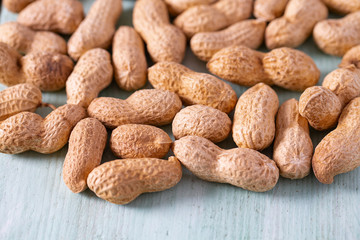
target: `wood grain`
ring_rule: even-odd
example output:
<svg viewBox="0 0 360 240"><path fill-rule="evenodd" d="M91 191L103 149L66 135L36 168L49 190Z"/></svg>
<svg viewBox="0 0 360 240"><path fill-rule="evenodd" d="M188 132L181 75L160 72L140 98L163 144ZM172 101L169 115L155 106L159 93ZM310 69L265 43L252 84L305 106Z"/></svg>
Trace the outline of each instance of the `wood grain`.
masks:
<svg viewBox="0 0 360 240"><path fill-rule="evenodd" d="M318 182L313 174L301 180L292 181L281 177L274 190L264 193L253 193L229 185L206 182L198 179L185 169L183 178L175 188L162 192L142 195L129 205L123 206L114 205L98 198L89 189L80 194L73 194L62 181L62 166L67 150L67 146L58 152L47 156L32 152L16 155L0 154L0 239L125 239L280 239L360 239L360 210L358 206L360 198L360 169L336 177L333 185L324 185ZM322 74L321 79L332 70L336 68L341 59L325 55L318 50L311 39L299 48L313 57ZM205 64L196 58L188 48L183 64L196 71L206 72ZM44 101L59 106L66 102L65 90L53 93L44 93ZM99 96L114 96L125 99L132 93L120 90L114 82ZM134 1L124 1L124 11L116 26L131 24L131 11ZM290 98L299 99L300 94L275 87L281 103ZM0 19L1 23L17 19L15 15L2 8ZM315 147L326 133L310 130ZM236 146L230 138L219 144L223 148L231 148ZM247 88L230 83L239 97ZM115 159L107 144L104 161ZM87 12L93 0L83 0L84 8ZM44 115L50 112L49 108L36 111ZM171 125L163 127L166 132L171 133ZM271 157L271 148L262 151ZM148 83L145 88L151 88ZM6 88L0 85L0 90Z"/></svg>

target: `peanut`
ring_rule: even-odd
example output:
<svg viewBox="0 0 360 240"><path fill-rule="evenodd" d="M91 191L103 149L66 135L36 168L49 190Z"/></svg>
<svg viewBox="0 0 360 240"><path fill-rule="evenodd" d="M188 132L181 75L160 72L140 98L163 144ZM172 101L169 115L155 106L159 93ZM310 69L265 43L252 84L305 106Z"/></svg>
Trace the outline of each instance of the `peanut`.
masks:
<svg viewBox="0 0 360 240"><path fill-rule="evenodd" d="M176 113L180 111L182 105L181 101L177 95L171 92L162 90L152 89L138 90L125 100L107 97L95 98L88 107L88 113L90 116L99 120L108 128L114 128L121 125L133 123L134 124L145 124L159 126L171 123Z"/></svg>
<svg viewBox="0 0 360 240"><path fill-rule="evenodd" d="M78 121L85 117L86 113L82 107L75 105L64 105L58 108L51 113L44 119L37 114L29 112L22 112L8 118L0 123L0 153L16 154L31 150L45 154L53 153L61 149L67 142L71 131Z"/></svg>
<svg viewBox="0 0 360 240"><path fill-rule="evenodd" d="M192 37L190 42L191 48L194 54L200 59L204 61L209 61L214 54L220 50L227 47L235 45L243 45L255 49L259 47L262 43L265 29L266 25L266 22L258 20L245 20L234 24L223 30L216 32L201 32L196 34Z"/></svg>
<svg viewBox="0 0 360 240"><path fill-rule="evenodd" d="M107 132L105 128L98 120L91 118L86 118L77 123L71 133L69 140L69 148L64 161L63 170L63 179L68 188L75 193L83 192L87 187L87 178L90 172L96 167L100 165L107 138Z"/></svg>
<svg viewBox="0 0 360 240"><path fill-rule="evenodd" d="M236 148L228 150L223 150L207 139L196 136L187 136L175 142L173 148L174 154L185 167L198 177L206 181L226 183L248 190L258 192L262 192L270 190L276 185L279 177L279 171L274 161L273 161L266 156L252 149L240 148Z"/></svg>
<svg viewBox="0 0 360 240"><path fill-rule="evenodd" d="M167 3L168 9L171 15L176 16L191 7L199 5L206 5L214 3L217 0L165 0L166 5Z"/></svg>
<svg viewBox="0 0 360 240"><path fill-rule="evenodd" d="M136 90L144 86L146 82L147 78L147 64L144 49L144 45L141 38L133 28L126 26L121 26L115 34L113 41L113 53L112 57L114 65L115 80L119 87L127 91Z"/></svg>
<svg viewBox="0 0 360 240"><path fill-rule="evenodd" d="M340 0L342 1L336 0L322 0L329 9L337 13L344 14L348 14L360 10L360 1L356 0Z"/></svg>
<svg viewBox="0 0 360 240"><path fill-rule="evenodd" d="M339 67L346 67L353 64L354 65L358 68L360 68L360 45L358 45L352 48L348 51L346 53L343 57L341 62L339 65Z"/></svg>
<svg viewBox="0 0 360 240"><path fill-rule="evenodd" d="M335 175L351 171L360 166L360 120L360 97L359 97L352 100L344 109L340 117L337 128L324 137L322 141L316 147L312 161L312 165L316 178L321 182L327 184L331 184Z"/></svg>
<svg viewBox="0 0 360 240"><path fill-rule="evenodd" d="M37 0L4 0L3 3L4 6L10 11L16 13L20 12L22 10L28 5Z"/></svg>
<svg viewBox="0 0 360 240"><path fill-rule="evenodd" d="M192 7L188 9L181 14L174 20L174 24L183 30L183 31L188 38L190 38L195 34L201 32L211 32L219 30L237 22L248 18L251 16L253 0L220 0L211 5L200 5Z"/></svg>
<svg viewBox="0 0 360 240"><path fill-rule="evenodd" d="M137 124L126 124L120 126L113 130L110 141L110 147L115 156L121 158L162 158L168 153L172 143L172 141L166 132L159 128L153 126Z"/></svg>
<svg viewBox="0 0 360 240"><path fill-rule="evenodd" d="M56 34L51 32L41 31L34 31L31 29L16 22L8 22L0 25L0 42L6 43L11 47L18 51L26 54L31 52L38 51L42 51L46 52L66 54L67 52L67 46L65 40L60 36Z"/></svg>
<svg viewBox="0 0 360 240"><path fill-rule="evenodd" d="M136 30L141 36L147 44L147 49L151 57L154 62L167 61L181 62L184 56L186 47L186 38L181 30L170 24L168 13L165 3L161 0L140 0L135 3L133 14L133 24Z"/></svg>
<svg viewBox="0 0 360 240"><path fill-rule="evenodd" d="M89 187L98 197L115 204L127 204L135 199L141 194L147 192L152 192L163 191L176 185L180 180L182 176L182 169L178 160L174 157L170 157L168 161L154 158L127 159L121 160L116 160L105 163L94 169L88 176L87 183Z"/></svg>
<svg viewBox="0 0 360 240"><path fill-rule="evenodd" d="M281 17L284 11L289 0L255 0L254 5L254 16L258 19L262 19L266 21L270 21L275 19Z"/></svg>
<svg viewBox="0 0 360 240"><path fill-rule="evenodd" d="M35 30L53 31L64 34L72 34L77 28L81 22L84 16L82 4L77 0L63 0L59 1L55 0L42 0L33 2L20 12L17 21L22 24Z"/></svg>
<svg viewBox="0 0 360 240"><path fill-rule="evenodd" d="M321 87L314 87L306 90L300 97L300 105L299 109L302 116L308 119L309 122L312 127L318 130L324 130L332 127L336 125L339 115L348 102L357 97L360 96L360 71L354 65L350 65L344 68L337 69L327 75L324 80Z"/></svg>
<svg viewBox="0 0 360 240"><path fill-rule="evenodd" d="M271 49L282 47L290 47L294 48L301 45L311 34L316 23L328 17L328 11L325 5L319 0L290 0L285 10L283 17L271 21L266 30L265 34L266 46Z"/></svg>
<svg viewBox="0 0 360 240"><path fill-rule="evenodd" d="M4 43L0 43L0 83L8 86L12 86L21 83L29 83L34 85L45 91L56 91L64 87L67 78L73 69L73 63L71 59L65 55L55 53L43 52L32 52L23 57L16 51Z"/></svg>
<svg viewBox="0 0 360 240"><path fill-rule="evenodd" d="M201 137L206 138L213 142L220 142L224 140L229 134L231 130L232 123L230 119L227 114L211 107L206 106L202 105L192 105L194 106L189 106L183 109L178 113L176 115L173 121L172 126L173 136L177 139L190 135L200 136Z"/></svg>
<svg viewBox="0 0 360 240"><path fill-rule="evenodd" d="M206 105L217 109L224 112L229 113L235 106L237 98L235 91L229 85L217 78L209 74L201 73L197 73L180 64L173 62L160 62L148 69L148 81L157 89L168 90L177 93L184 103L189 105L198 104Z"/></svg>
<svg viewBox="0 0 360 240"><path fill-rule="evenodd" d="M67 101L68 104L77 104L81 106L86 108L90 103L93 99L97 97L101 90L105 88L111 83L113 75L113 68L111 62L111 56L106 50L97 48L88 51L83 55L81 56L73 71L69 77L66 83Z"/></svg>
<svg viewBox="0 0 360 240"><path fill-rule="evenodd" d="M111 45L112 39L115 32L115 25L122 11L122 0L96 0L92 6L85 19L81 23L69 40L68 45L68 52L71 57L75 60L77 60L87 51L94 48L102 48L106 49Z"/></svg>
<svg viewBox="0 0 360 240"><path fill-rule="evenodd" d="M313 152L313 147L309 132L308 121L300 115L298 103L295 99L290 99L282 104L278 112L276 122L276 135L274 143L274 147L273 158L279 168L281 177L293 179L300 179L305 177L310 173L312 156Z"/></svg>
<svg viewBox="0 0 360 240"><path fill-rule="evenodd" d="M23 83L25 84L19 84L8 88L0 92L0 121L2 121L9 117L14 115L18 113L26 111L33 112L41 105L42 95L40 89L35 86L31 84Z"/></svg>
<svg viewBox="0 0 360 240"><path fill-rule="evenodd" d="M318 81L320 77L320 72L313 60L309 56L302 52L291 48L283 48L275 49L270 52L265 54L260 52L255 51L244 46L233 46L221 50L215 54L207 64L207 67L210 72L224 79L241 85L252 86L260 82L268 84L273 84L290 90L301 91L305 90L308 87L315 85Z"/></svg>
<svg viewBox="0 0 360 240"><path fill-rule="evenodd" d="M328 19L317 23L313 31L313 37L318 47L324 52L331 55L342 56L350 49L355 46L360 44L360 11L349 14L341 19Z"/></svg>
<svg viewBox="0 0 360 240"><path fill-rule="evenodd" d="M275 118L279 105L279 101L276 93L272 88L265 84L259 83L246 91L242 94L237 103L235 110L233 122L233 138L237 146L247 148L258 150L264 149L272 144L275 134Z"/></svg>

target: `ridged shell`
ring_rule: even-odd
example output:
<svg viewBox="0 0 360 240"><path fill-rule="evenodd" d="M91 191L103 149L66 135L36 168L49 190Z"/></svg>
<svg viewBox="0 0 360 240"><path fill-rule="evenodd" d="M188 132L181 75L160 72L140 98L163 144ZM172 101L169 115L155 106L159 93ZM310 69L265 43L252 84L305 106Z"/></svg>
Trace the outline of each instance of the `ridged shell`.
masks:
<svg viewBox="0 0 360 240"><path fill-rule="evenodd" d="M254 11L253 13L256 18L268 21L274 20L273 19L281 17L284 11L289 0L255 0L254 5Z"/></svg>

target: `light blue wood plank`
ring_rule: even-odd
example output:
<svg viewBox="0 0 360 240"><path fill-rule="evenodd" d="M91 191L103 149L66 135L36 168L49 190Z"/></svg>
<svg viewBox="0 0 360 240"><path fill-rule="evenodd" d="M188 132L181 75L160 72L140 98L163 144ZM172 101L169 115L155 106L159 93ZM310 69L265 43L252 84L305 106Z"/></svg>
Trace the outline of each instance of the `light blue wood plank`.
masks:
<svg viewBox="0 0 360 240"><path fill-rule="evenodd" d="M62 165L68 147L65 147L57 153L45 155L32 152L16 155L0 154L0 239L180 239L360 239L359 181L360 169L336 177L333 185L321 185L312 174L303 180L293 181L281 178L274 190L264 193L253 193L225 184L208 183L198 179L185 169L182 181L175 188L162 192L142 195L131 204L124 206L118 206L101 200L88 190L80 194L73 194L62 181ZM322 73L322 78L336 67L340 60L336 57L331 57L321 53L310 38L300 49L312 56ZM194 57L189 49L183 63L196 71L206 72L205 64ZM54 93L44 93L44 101L60 106L66 102L65 90ZM131 25L131 13L133 2L125 2L123 14L117 25ZM124 98L132 94L119 90L114 82L109 88L102 92L100 96L113 96ZM275 87L281 102L293 97L298 99L300 93L291 92ZM0 18L1 23L16 20L16 16L3 9ZM311 131L315 146L327 132ZM107 146L103 161L108 161L115 158ZM219 145L225 148L236 147L230 138ZM245 91L245 87L231 84L239 96ZM87 11L93 1L82 1ZM37 111L44 115L49 112L46 108ZM171 125L163 128L171 135ZM265 150L266 154L271 154L271 150ZM0 85L0 90L6 88Z"/></svg>

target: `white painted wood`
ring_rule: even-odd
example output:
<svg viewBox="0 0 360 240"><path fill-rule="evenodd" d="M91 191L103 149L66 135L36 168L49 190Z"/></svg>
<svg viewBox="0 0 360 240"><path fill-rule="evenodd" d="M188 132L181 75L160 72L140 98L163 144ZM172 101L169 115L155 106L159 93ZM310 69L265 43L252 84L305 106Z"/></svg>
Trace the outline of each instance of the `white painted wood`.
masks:
<svg viewBox="0 0 360 240"><path fill-rule="evenodd" d="M62 165L68 147L65 147L57 153L46 155L30 152L17 155L0 154L0 239L42 239L46 240L61 239L221 239L360 239L360 219L359 200L360 170L337 176L333 185L321 185L312 174L303 180L293 181L281 178L274 190L264 193L254 193L225 184L209 183L198 179L186 170L180 183L172 189L162 192L142 195L129 205L119 206L101 200L88 190L80 194L73 194L62 181ZM322 78L336 67L341 58L327 56L317 49L312 40L308 40L300 49L311 55L315 60L322 73ZM55 93L44 93L44 101L60 106L66 102L65 90ZM197 71L206 72L205 63L197 60L188 49L184 64ZM130 25L133 2L125 2L123 14L117 25ZM100 95L125 98L131 94L120 90L114 83ZM293 97L298 98L301 94L275 88L282 102ZM10 13L3 9L0 18L1 23L16 19L16 15ZM311 131L312 137L315 146L326 133ZM107 146L103 161L111 161L114 157ZM221 146L227 148L236 147L231 139L227 139ZM246 88L232 84L239 97ZM83 1L86 11L90 7L92 0ZM50 110L42 109L37 112L44 114ZM171 134L171 127L166 125L165 130ZM264 152L271 155L271 149ZM6 88L1 85L0 90Z"/></svg>

